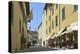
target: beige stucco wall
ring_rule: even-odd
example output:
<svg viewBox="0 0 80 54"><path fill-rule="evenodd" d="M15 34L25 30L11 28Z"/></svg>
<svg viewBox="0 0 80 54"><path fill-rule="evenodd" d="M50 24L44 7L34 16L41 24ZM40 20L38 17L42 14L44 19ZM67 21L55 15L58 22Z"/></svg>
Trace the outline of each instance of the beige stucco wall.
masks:
<svg viewBox="0 0 80 54"><path fill-rule="evenodd" d="M21 40L22 32L22 28L24 28L24 37L27 38L27 23L26 25L27 21L27 18L26 20L26 24L23 19L24 19L23 16L23 14L20 7L19 2L14 1L13 3L12 1L13 7L13 24L11 24L11 40L12 52L15 51L16 47L19 51L21 47ZM21 21L21 25L20 27L20 23ZM24 4L24 3L23 2L23 4ZM26 9L25 8L25 10L26 10Z"/></svg>
<svg viewBox="0 0 80 54"><path fill-rule="evenodd" d="M74 5L68 4L70 5L66 4L58 4L58 8L56 10L56 4L54 4L50 7L54 8L53 7L55 8L51 10L53 11L54 9L54 14L52 14L50 15L50 10L49 5L46 10L43 11L47 11L47 15L45 15L45 12L44 15L44 19L42 19L42 26L43 31L41 32L45 33L45 27L46 29L48 32L49 33L44 35L47 40L54 32L57 33L62 29L69 25L70 25L76 21L78 20L78 10L74 12ZM65 18L62 22L62 8L64 8L65 6ZM58 19L58 26L56 28L55 23L55 19L57 15ZM52 22L54 19L54 28L52 28ZM49 26L51 26L51 32L49 32ZM50 16L51 16L51 20L50 22L49 17ZM44 24L46 23L47 20L47 22L46 26L43 25ZM46 21L45 22L45 18L46 16ZM59 20L60 18L60 22Z"/></svg>
<svg viewBox="0 0 80 54"><path fill-rule="evenodd" d="M24 36L26 39L27 35L27 26L24 22Z"/></svg>
<svg viewBox="0 0 80 54"><path fill-rule="evenodd" d="M19 21L24 19L21 18L23 18L19 5L19 3L15 2L12 4L14 5L13 10L14 14L13 15L13 25L11 27L11 34L12 38L11 36L12 43L11 41L12 45L12 50L13 52L16 48L19 49L20 49L20 44L21 38L21 34L19 30L20 26L19 28ZM22 22L21 24L23 24Z"/></svg>
<svg viewBox="0 0 80 54"><path fill-rule="evenodd" d="M42 16L42 44L44 46L46 46L46 41L47 37L46 32L46 15L45 17L46 13L45 10ZM44 40L45 42L45 44L43 44Z"/></svg>
<svg viewBox="0 0 80 54"><path fill-rule="evenodd" d="M57 9L56 8L56 4L52 4L55 5L51 7L54 7L54 14L50 16L52 16L51 25L52 27L52 22L54 19L54 28L51 28L52 32L51 33L52 36L53 32L55 33L59 32L59 5ZM55 19L56 15L58 18L58 25L56 27Z"/></svg>
<svg viewBox="0 0 80 54"><path fill-rule="evenodd" d="M60 16L61 21L60 19L60 25L61 29L67 26L72 24L74 22L78 20L78 11L74 12L74 6L72 5L60 5L60 11L63 10L61 9L65 7L65 20L62 21L62 17ZM59 13L62 14L62 12Z"/></svg>
<svg viewBox="0 0 80 54"><path fill-rule="evenodd" d="M42 23L38 29L38 43L42 45L43 45L42 42Z"/></svg>

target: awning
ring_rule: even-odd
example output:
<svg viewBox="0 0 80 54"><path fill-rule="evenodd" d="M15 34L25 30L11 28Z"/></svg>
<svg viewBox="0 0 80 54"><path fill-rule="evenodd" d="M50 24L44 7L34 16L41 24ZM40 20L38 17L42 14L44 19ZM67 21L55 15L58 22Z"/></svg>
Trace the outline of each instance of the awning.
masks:
<svg viewBox="0 0 80 54"><path fill-rule="evenodd" d="M58 33L58 34L62 33L65 29L64 27L63 29L61 29Z"/></svg>
<svg viewBox="0 0 80 54"><path fill-rule="evenodd" d="M66 32L67 33L74 31L74 30L78 30L78 21L77 21L73 23L72 23L70 27L69 26Z"/></svg>
<svg viewBox="0 0 80 54"><path fill-rule="evenodd" d="M78 21L77 21L73 23L72 23L70 27L68 27L66 31L63 32L63 30L66 28L61 29L56 36L57 37L63 35L63 34L71 32L75 30L78 30Z"/></svg>
<svg viewBox="0 0 80 54"><path fill-rule="evenodd" d="M75 22L70 25L72 26L67 27L67 29L68 30L64 31L66 28L61 29L58 33L52 36L51 38L54 39L54 37L58 37L66 33L73 32L71 31L78 30L78 21ZM48 40L50 38L49 36Z"/></svg>
<svg viewBox="0 0 80 54"><path fill-rule="evenodd" d="M78 26L71 26L70 29L74 30L78 30Z"/></svg>
<svg viewBox="0 0 80 54"><path fill-rule="evenodd" d="M67 28L64 28L60 30L56 35L56 37L57 37L65 33L66 32L62 32Z"/></svg>
<svg viewBox="0 0 80 54"><path fill-rule="evenodd" d="M58 37L66 33L67 32L63 32L59 34L58 33L56 37Z"/></svg>
<svg viewBox="0 0 80 54"><path fill-rule="evenodd" d="M51 36L48 36L46 40L49 40Z"/></svg>
<svg viewBox="0 0 80 54"><path fill-rule="evenodd" d="M56 37L60 35L65 29L64 27L63 29L62 29L56 34L51 37L53 40L55 36Z"/></svg>
<svg viewBox="0 0 80 54"><path fill-rule="evenodd" d="M54 36L55 38L57 34L54 35L50 38L54 39Z"/></svg>
<svg viewBox="0 0 80 54"><path fill-rule="evenodd" d="M78 30L78 21L77 21L73 23L72 23L70 27L68 27L68 30Z"/></svg>

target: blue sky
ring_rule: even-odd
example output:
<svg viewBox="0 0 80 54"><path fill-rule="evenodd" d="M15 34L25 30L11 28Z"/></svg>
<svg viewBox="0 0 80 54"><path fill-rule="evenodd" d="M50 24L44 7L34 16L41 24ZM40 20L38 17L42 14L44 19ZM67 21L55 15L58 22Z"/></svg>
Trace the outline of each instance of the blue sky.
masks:
<svg viewBox="0 0 80 54"><path fill-rule="evenodd" d="M32 28L29 30L35 31L35 29L37 29L40 23L41 23L43 11L45 4L43 3L37 3L31 2L30 5L30 10L32 10L33 14L32 12L33 16L33 20L32 18L31 22L28 22L28 30L29 28L30 27Z"/></svg>

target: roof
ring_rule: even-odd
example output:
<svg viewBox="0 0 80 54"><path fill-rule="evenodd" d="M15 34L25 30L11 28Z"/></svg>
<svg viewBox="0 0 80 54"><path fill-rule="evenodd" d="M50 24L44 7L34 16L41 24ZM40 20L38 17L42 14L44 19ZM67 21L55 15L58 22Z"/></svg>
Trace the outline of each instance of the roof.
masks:
<svg viewBox="0 0 80 54"><path fill-rule="evenodd" d="M32 34L33 33L39 34L38 33L37 31L33 31L27 30L28 32Z"/></svg>
<svg viewBox="0 0 80 54"><path fill-rule="evenodd" d="M45 11L47 8L47 7L52 5L52 3L46 3L44 9Z"/></svg>

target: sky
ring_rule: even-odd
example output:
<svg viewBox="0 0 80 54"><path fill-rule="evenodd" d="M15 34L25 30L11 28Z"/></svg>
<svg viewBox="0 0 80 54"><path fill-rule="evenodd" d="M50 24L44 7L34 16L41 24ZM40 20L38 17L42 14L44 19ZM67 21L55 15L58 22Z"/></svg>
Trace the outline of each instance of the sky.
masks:
<svg viewBox="0 0 80 54"><path fill-rule="evenodd" d="M32 12L33 16L33 19L29 22L28 23L28 29L32 31L38 30L37 29L41 22L42 18L43 11L45 4L43 3L37 3L31 2L30 5L30 10L32 10L33 14Z"/></svg>

